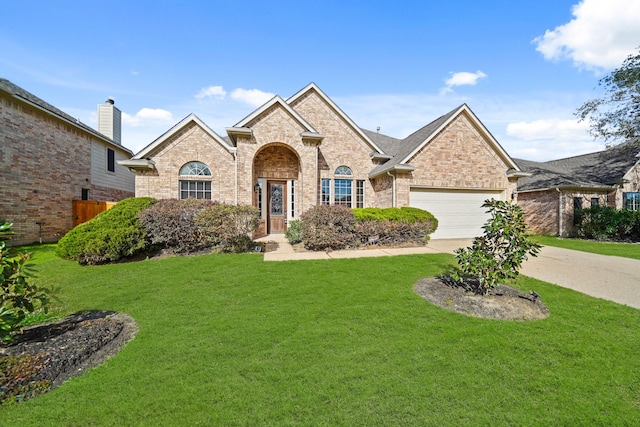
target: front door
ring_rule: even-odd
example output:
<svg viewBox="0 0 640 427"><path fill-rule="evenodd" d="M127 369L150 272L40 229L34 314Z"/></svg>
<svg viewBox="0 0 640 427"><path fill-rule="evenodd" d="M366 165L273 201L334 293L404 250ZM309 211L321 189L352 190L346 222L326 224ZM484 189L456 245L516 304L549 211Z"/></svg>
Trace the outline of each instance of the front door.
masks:
<svg viewBox="0 0 640 427"><path fill-rule="evenodd" d="M269 181L268 184L268 232L270 234L281 234L285 232L286 226L286 181Z"/></svg>

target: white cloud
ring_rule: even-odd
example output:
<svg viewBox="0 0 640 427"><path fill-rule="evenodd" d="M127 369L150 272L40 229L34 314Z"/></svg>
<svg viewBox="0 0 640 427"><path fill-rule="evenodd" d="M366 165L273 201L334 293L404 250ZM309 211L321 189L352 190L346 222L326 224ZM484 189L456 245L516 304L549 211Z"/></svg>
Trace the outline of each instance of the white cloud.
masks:
<svg viewBox="0 0 640 427"><path fill-rule="evenodd" d="M222 86L210 86L200 90L195 96L198 99L202 99L211 97L217 99L221 100L225 98L227 93Z"/></svg>
<svg viewBox="0 0 640 427"><path fill-rule="evenodd" d="M547 30L544 35L538 37L532 41L537 45L536 49L548 60L572 60L575 66L597 72L603 69L610 69L620 66L629 54L633 53L640 43L640 2L636 0L583 0L572 7L573 19L567 23L559 26L552 30Z"/></svg>
<svg viewBox="0 0 640 427"><path fill-rule="evenodd" d="M248 104L256 107L260 106L271 99L275 95L272 93L266 92L256 89L246 89L238 88L233 90L230 96L234 99Z"/></svg>
<svg viewBox="0 0 640 427"><path fill-rule="evenodd" d="M588 124L574 120L552 119L540 119L540 120L509 123L505 129L508 135L517 137L526 141L545 139L555 139L555 140L584 138L587 134Z"/></svg>
<svg viewBox="0 0 640 427"><path fill-rule="evenodd" d="M155 123L159 122L164 123L173 123L174 119L172 113L163 109L142 108L134 116L122 111L122 121L124 125L137 127L138 126L145 126L150 123Z"/></svg>
<svg viewBox="0 0 640 427"><path fill-rule="evenodd" d="M441 95L453 92L453 87L457 86L470 85L472 86L477 84L480 79L488 77L483 71L478 71L474 73L468 72L461 72L451 73L451 76L447 79L445 81L446 86L441 89L440 92Z"/></svg>

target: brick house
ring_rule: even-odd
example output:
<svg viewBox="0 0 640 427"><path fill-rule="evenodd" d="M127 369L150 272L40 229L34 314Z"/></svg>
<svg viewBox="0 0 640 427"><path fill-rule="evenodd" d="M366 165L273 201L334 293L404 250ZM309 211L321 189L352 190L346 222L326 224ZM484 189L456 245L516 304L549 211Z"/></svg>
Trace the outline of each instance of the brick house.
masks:
<svg viewBox="0 0 640 427"><path fill-rule="evenodd" d="M515 197L518 179L525 175L466 104L462 105L401 140L359 128L316 84L312 83L287 99L277 96L231 127L226 128L226 136L220 136L192 113L131 158L118 163L136 171L135 184L136 195L158 198L205 198L233 204L246 204L258 207L263 212L258 235L283 233L288 223L316 204L337 204L353 207L391 207L414 206L430 211L439 219L439 227L433 238L464 238L478 235L486 218L482 203L487 198L510 200Z"/></svg>
<svg viewBox="0 0 640 427"><path fill-rule="evenodd" d="M120 113L111 102L99 107L103 134L97 131L7 80L0 78L0 188L2 192L0 199L0 220L5 220L14 224L13 230L18 234L11 238L11 244L25 244L38 241L49 242L56 241L74 226L72 200L117 201L134 195L135 177L126 167L118 165L116 161L130 158L133 153L121 145L119 126Z"/></svg>
<svg viewBox="0 0 640 427"><path fill-rule="evenodd" d="M620 209L640 210L640 141L629 141L606 150L573 157L544 162L535 162L517 159L516 161L524 171L531 173L531 177L526 177L518 182L518 204L523 208L530 232L561 236L575 236L574 215L575 210L595 205L610 206Z"/></svg>

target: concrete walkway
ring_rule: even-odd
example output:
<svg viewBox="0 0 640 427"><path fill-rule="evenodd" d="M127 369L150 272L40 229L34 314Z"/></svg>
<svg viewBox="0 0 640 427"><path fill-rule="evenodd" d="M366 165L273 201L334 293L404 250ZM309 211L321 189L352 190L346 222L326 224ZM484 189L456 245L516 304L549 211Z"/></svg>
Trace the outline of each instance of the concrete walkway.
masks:
<svg viewBox="0 0 640 427"><path fill-rule="evenodd" d="M544 246L537 257L531 258L524 263L521 274L568 288L599 298L605 299L640 309L640 260L611 256L606 256L548 246ZM271 235L259 240L277 242L277 250L264 253L264 261L307 260L373 257L433 253L452 253L456 248L471 246L471 239L451 240L432 240L425 247L352 250L344 250L325 252L296 252L283 235Z"/></svg>

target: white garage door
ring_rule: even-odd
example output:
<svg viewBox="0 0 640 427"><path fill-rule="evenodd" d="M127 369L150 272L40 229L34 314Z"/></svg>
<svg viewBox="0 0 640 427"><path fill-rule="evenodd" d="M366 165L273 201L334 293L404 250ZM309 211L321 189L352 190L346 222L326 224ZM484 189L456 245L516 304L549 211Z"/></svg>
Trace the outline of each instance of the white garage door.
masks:
<svg viewBox="0 0 640 427"><path fill-rule="evenodd" d="M426 210L433 214L438 220L439 224L436 232L432 234L430 238L437 239L472 238L483 234L482 226L490 216L484 212L488 209L480 207L485 200L493 198L503 200L504 191L469 191L459 190L453 191L412 188L410 194L410 206Z"/></svg>

